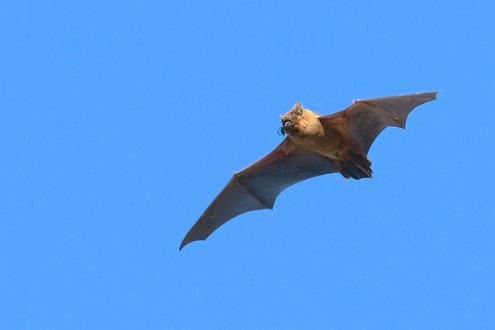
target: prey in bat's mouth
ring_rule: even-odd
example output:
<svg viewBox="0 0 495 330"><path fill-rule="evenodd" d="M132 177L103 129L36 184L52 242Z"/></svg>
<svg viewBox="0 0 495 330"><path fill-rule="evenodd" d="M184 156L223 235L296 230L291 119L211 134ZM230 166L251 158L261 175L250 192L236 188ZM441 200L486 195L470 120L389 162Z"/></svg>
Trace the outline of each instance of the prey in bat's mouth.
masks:
<svg viewBox="0 0 495 330"><path fill-rule="evenodd" d="M279 131L282 135L290 134L290 135L298 132L298 123L304 113L304 108L300 103L296 103L292 109L288 112L281 116L282 125Z"/></svg>

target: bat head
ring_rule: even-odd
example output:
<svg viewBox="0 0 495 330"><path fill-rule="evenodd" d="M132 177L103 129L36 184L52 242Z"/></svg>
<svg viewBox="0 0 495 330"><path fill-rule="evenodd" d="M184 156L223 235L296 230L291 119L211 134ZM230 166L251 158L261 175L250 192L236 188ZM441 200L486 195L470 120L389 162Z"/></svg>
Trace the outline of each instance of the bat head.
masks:
<svg viewBox="0 0 495 330"><path fill-rule="evenodd" d="M282 126L280 129L280 131L283 135L288 134L290 135L298 132L298 126L299 120L303 117L304 113L304 107L300 103L296 103L290 111L286 113L281 116Z"/></svg>

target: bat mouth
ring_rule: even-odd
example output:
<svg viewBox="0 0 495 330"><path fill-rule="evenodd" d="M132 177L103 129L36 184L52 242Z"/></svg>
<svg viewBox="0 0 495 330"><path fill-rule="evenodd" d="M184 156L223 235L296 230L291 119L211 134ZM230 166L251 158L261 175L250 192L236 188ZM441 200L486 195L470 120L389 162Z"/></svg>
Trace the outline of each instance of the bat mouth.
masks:
<svg viewBox="0 0 495 330"><path fill-rule="evenodd" d="M285 136L288 132L289 131L294 128L295 123L291 120L286 119L282 119L282 125L279 130L279 132L280 134Z"/></svg>
<svg viewBox="0 0 495 330"><path fill-rule="evenodd" d="M290 111L283 115L281 117L282 126L279 130L279 134L284 135L291 134L291 133L296 131L297 127L297 123L304 113L304 109L300 103L296 103L292 109Z"/></svg>

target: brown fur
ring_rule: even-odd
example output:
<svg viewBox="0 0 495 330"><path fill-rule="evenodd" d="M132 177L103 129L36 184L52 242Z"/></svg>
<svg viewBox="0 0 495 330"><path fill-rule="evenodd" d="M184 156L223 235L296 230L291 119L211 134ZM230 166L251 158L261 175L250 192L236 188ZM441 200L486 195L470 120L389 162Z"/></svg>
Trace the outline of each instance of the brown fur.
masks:
<svg viewBox="0 0 495 330"><path fill-rule="evenodd" d="M299 147L319 154L331 159L336 162L342 175L347 178L352 177L356 179L371 177L372 172L370 167L371 163L367 158L366 154L361 150L356 142L347 133L346 119L343 114L325 121L325 126L320 120L320 115L308 109L306 109L300 104L296 104L292 110L282 116L282 121L284 126L284 130L288 135L290 140Z"/></svg>

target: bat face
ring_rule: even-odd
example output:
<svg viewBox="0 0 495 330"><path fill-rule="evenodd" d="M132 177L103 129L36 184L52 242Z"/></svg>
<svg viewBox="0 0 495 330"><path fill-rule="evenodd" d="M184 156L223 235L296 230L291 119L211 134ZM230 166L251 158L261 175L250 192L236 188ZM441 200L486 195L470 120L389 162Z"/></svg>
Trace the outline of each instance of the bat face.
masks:
<svg viewBox="0 0 495 330"><path fill-rule="evenodd" d="M296 103L290 111L286 113L281 116L282 126L280 131L283 135L287 134L294 135L298 133L300 129L299 124L300 119L303 117L304 112L304 108L300 103Z"/></svg>

